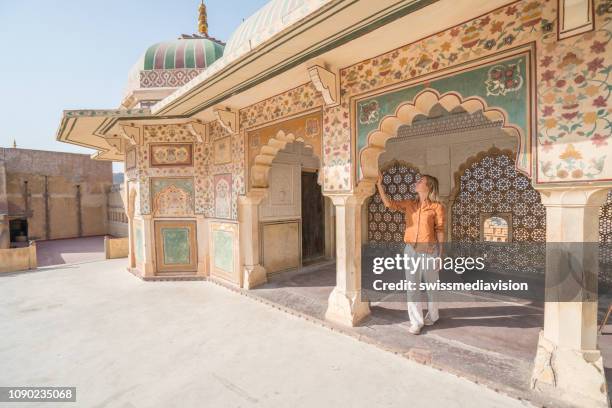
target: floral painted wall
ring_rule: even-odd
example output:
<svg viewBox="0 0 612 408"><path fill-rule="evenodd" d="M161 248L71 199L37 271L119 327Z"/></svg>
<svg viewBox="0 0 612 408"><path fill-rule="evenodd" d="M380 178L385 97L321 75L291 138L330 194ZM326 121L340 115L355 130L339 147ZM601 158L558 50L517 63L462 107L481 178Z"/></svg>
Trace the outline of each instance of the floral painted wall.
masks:
<svg viewBox="0 0 612 408"><path fill-rule="evenodd" d="M612 48L610 42L612 38L612 2L598 1L595 8L595 31L557 42L553 37L544 37L539 45L538 120L538 180L567 182L612 179L612 153L610 136L612 132L612 107L609 99L612 88Z"/></svg>
<svg viewBox="0 0 612 408"><path fill-rule="evenodd" d="M198 153L200 146L184 124L167 124L165 125L151 125L143 126L144 144L128 149L127 154L135 156L136 165L126 170L126 177L130 180L135 180L139 186L139 205L135 210L140 214L152 214L153 208L150 187L152 178L180 178L193 179L195 173L194 169L203 163ZM202 190L196 189L187 193L196 197L189 197L196 202L195 212L199 214L197 203L202 194ZM157 157L151 158L151 152ZM126 159L126 164L131 161Z"/></svg>
<svg viewBox="0 0 612 408"><path fill-rule="evenodd" d="M353 188L352 170L356 167L351 163L352 149L350 117L359 113L349 111L350 99L383 87L417 79L443 69L509 50L519 45L536 42L537 118L532 118L537 124L535 175L537 183L590 181L612 179L612 161L608 140L610 133L610 113L609 98L611 87L609 78L612 56L610 49L611 19L609 1L599 0L595 2L595 31L563 40L557 41L557 0L527 0L516 2L475 19L411 44L341 70L341 105L324 111L324 187L326 191L345 191Z"/></svg>
<svg viewBox="0 0 612 408"><path fill-rule="evenodd" d="M143 127L144 142L142 146L135 146L127 150L126 159L130 156L130 165L125 167L127 180L135 180L139 187L139 204L137 210L139 214L157 214L167 216L186 216L201 214L213 218L237 219L237 197L244 193L244 170L245 164L244 141L240 134L230 134L215 121L207 124L209 137L204 143L199 143L186 125L180 124L147 125ZM232 187L226 196L232 198L228 203L230 210L218 215L215 211L215 175L230 175L222 179ZM175 198L172 205L177 206L160 212L155 205L156 201L167 202L169 197L178 197L186 203L181 207ZM157 197L161 191L155 191L157 184L163 185L166 196ZM189 208L184 213L177 213L177 208ZM168 190L169 186L182 191ZM166 185L173 180L172 186ZM150 190L153 183L154 191Z"/></svg>
<svg viewBox="0 0 612 408"><path fill-rule="evenodd" d="M203 165L197 169L198 173L197 179L203 189L203 212L206 217L237 220L237 204L239 195L245 194L245 185L244 181L245 169L245 148L244 139L241 133L229 134L216 120L208 124L210 142L203 147ZM231 187L228 192L226 185Z"/></svg>

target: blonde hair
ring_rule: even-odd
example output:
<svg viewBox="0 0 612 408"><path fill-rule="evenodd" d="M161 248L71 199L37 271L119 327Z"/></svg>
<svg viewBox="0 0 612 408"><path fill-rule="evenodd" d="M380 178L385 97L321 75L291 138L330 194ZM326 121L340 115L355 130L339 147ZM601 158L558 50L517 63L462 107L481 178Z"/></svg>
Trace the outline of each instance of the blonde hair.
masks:
<svg viewBox="0 0 612 408"><path fill-rule="evenodd" d="M421 177L426 179L426 185L428 186L429 192L427 198L429 201L438 203L441 202L439 194L439 182L437 178L433 176L425 174L422 174Z"/></svg>

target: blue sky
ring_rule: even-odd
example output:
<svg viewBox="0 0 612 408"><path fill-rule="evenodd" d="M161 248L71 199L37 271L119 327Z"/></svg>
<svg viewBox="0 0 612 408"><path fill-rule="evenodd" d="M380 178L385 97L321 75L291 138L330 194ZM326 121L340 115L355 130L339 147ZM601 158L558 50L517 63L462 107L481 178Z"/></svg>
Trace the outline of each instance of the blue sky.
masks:
<svg viewBox="0 0 612 408"><path fill-rule="evenodd" d="M93 151L54 141L63 109L98 108L114 108L119 105L129 70L148 46L160 41L176 38L180 33L196 33L199 0L67 0L55 1L41 0L19 1L0 0L0 44L3 54L0 70L2 82L0 100L0 147L9 147L16 139L18 147L48 150L89 153ZM206 0L210 35L225 41L242 21L265 4L268 0Z"/></svg>

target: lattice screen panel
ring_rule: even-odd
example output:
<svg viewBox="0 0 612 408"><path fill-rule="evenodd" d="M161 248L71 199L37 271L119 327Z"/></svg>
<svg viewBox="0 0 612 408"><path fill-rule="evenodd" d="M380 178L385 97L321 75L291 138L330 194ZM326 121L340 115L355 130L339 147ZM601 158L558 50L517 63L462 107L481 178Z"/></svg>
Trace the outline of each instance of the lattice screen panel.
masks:
<svg viewBox="0 0 612 408"><path fill-rule="evenodd" d="M479 242L481 235L481 213L512 213L512 241L517 242L546 242L546 215L545 208L541 203L540 194L532 187L528 178L516 171L513 158L506 154L500 152L488 154L470 165L462 174L460 180L460 189L452 208L452 236L454 242Z"/></svg>
<svg viewBox="0 0 612 408"><path fill-rule="evenodd" d="M600 276L607 284L612 286L612 189L608 194L607 199L600 209L599 219L600 247Z"/></svg>
<svg viewBox="0 0 612 408"><path fill-rule="evenodd" d="M393 211L386 208L383 203L377 189L368 205L368 241L371 243L399 243L403 242L403 236L405 227L404 216L403 212ZM390 199L397 201L417 198L415 191L415 185L420 177L418 170L400 161L394 161L383 167L381 171L383 175L383 184L386 192Z"/></svg>

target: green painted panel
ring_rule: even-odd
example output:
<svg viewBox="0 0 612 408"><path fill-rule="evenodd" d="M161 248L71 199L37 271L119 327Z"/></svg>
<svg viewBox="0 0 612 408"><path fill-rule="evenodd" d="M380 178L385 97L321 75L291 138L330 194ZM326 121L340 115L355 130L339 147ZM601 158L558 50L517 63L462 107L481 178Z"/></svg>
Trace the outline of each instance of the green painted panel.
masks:
<svg viewBox="0 0 612 408"><path fill-rule="evenodd" d="M214 231L213 241L214 245L214 266L217 268L229 273L233 273L234 265L233 233L226 231Z"/></svg>
<svg viewBox="0 0 612 408"><path fill-rule="evenodd" d="M138 263L144 263L144 238L142 229L140 225L137 224L135 225L134 234L135 257L135 258Z"/></svg>
<svg viewBox="0 0 612 408"><path fill-rule="evenodd" d="M163 241L164 257L164 264L169 265L179 265L190 264L190 253L189 230L188 228L161 228L161 233Z"/></svg>
<svg viewBox="0 0 612 408"><path fill-rule="evenodd" d="M173 185L176 187L181 189L190 194L191 197L193 197L194 191L193 179L187 178L155 178L151 180L152 186L152 197L156 197L154 196L169 186Z"/></svg>
<svg viewBox="0 0 612 408"><path fill-rule="evenodd" d="M399 105L412 101L417 94L427 88L433 88L442 94L451 91L459 93L465 98L477 96L485 100L488 106L501 108L506 111L510 123L521 128L524 135L528 134L527 130L528 122L528 85L526 79L527 65L526 56L521 56L489 64L467 71L458 73L426 83L405 88L358 102L356 111L357 117L357 152L366 146L368 133L378 128L380 121L387 115L394 114ZM509 82L506 87L505 78L505 69L509 69L514 65L513 73L507 77Z"/></svg>

